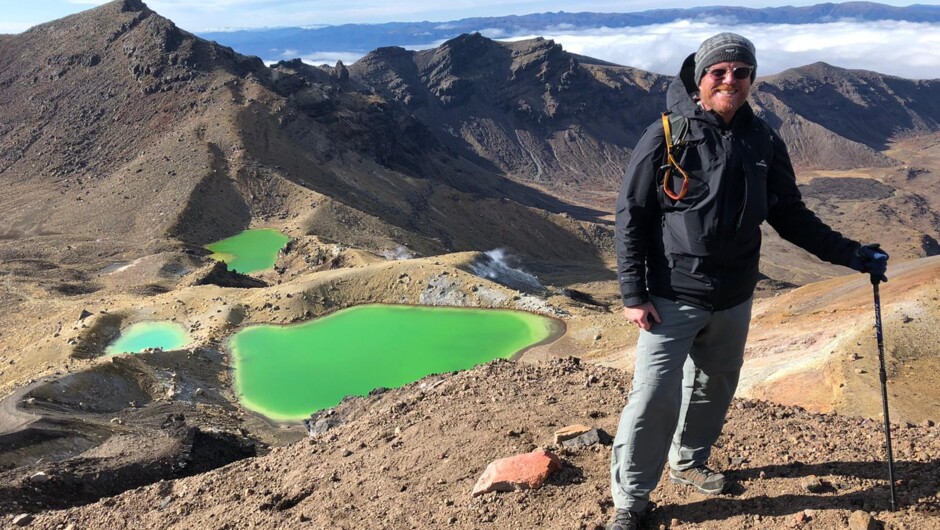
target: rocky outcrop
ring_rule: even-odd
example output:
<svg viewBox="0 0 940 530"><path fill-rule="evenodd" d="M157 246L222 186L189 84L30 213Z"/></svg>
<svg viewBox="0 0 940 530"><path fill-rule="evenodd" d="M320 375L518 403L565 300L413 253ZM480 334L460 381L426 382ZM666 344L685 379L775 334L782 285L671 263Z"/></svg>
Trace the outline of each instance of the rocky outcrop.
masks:
<svg viewBox="0 0 940 530"><path fill-rule="evenodd" d="M229 270L225 262L217 261L212 260L212 263L206 265L195 271L182 279L180 286L215 285L222 287L241 288L257 288L266 287L267 283L262 280L234 271Z"/></svg>

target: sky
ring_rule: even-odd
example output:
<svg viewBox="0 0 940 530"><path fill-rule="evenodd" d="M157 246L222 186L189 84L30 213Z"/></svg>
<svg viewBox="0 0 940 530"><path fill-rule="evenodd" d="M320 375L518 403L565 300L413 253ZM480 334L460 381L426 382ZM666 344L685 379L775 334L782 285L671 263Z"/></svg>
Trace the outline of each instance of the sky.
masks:
<svg viewBox="0 0 940 530"><path fill-rule="evenodd" d="M800 6L818 4L824 1L786 0L706 0L702 1L640 0L453 0L445 2L426 0L410 1L384 0L144 0L148 7L173 21L180 27L194 33L225 28L296 26L329 24L398 22L411 21L447 21L473 17L499 16L561 11L574 12L627 12L666 8L684 8L706 5L761 7L788 5ZM22 31L32 26L103 4L106 0L0 0L0 32L13 33ZM939 5L940 0L923 0L903 1L883 0L878 3L901 6L915 4Z"/></svg>
<svg viewBox="0 0 940 530"><path fill-rule="evenodd" d="M909 78L940 79L940 25L890 21L864 23L845 21L814 25L747 25L725 26L718 22L685 22L637 28L601 28L571 29L549 28L537 35L555 40L568 51L668 75L675 74L685 55L695 50L702 40L720 31L734 31L750 37L758 48L759 75L774 74L787 68L823 61L842 67L866 69ZM173 21L180 27L193 33L234 28L333 25L348 23L373 23L411 21L446 21L466 18L557 11L627 12L698 5L720 5L758 7L789 5L813 5L822 1L706 0L695 2L632 0L451 0L447 2L380 0L307 1L285 0L144 0L150 8ZM16 33L38 24L105 3L101 0L0 0L0 33ZM342 59L347 65L353 62L362 54L341 50L290 50L295 56L316 64ZM913 3L940 5L940 0L888 1L879 3L902 6ZM498 39L534 37L502 35L486 28L478 28L484 35ZM269 61L294 57L261 57Z"/></svg>

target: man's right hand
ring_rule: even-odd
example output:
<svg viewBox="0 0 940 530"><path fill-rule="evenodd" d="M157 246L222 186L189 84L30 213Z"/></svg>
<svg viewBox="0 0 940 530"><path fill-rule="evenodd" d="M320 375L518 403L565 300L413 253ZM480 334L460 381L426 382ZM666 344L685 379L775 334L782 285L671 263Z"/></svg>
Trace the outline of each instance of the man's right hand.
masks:
<svg viewBox="0 0 940 530"><path fill-rule="evenodd" d="M624 314L628 321L632 322L645 331L649 331L652 327L654 323L661 323L662 321L657 311L651 301L634 306L624 307Z"/></svg>

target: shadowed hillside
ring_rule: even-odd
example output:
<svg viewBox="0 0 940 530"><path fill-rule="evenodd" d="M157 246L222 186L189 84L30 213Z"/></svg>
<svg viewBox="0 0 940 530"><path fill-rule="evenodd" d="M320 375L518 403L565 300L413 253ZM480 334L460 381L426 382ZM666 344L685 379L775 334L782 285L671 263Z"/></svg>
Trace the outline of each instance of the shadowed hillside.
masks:
<svg viewBox="0 0 940 530"><path fill-rule="evenodd" d="M552 41L540 39L501 44L477 34L459 36L432 50L413 52L398 48L382 48L371 53L350 67L350 76L410 110L447 146L480 158L514 179L549 187L557 194L578 196L582 191L614 189L619 183L629 152L644 130L658 115L669 78L626 67L621 67L570 54Z"/></svg>

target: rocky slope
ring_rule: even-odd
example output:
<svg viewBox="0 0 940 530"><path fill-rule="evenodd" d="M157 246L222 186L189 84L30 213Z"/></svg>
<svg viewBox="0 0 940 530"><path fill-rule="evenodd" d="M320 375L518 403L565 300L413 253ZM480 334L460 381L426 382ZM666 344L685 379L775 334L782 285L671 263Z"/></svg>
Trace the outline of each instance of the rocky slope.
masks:
<svg viewBox="0 0 940 530"><path fill-rule="evenodd" d="M614 189L619 183L627 156L644 129L657 117L669 78L569 54L552 41L541 39L501 44L478 34L458 36L435 49L413 52L398 48L380 48L350 66L350 78L362 82L387 99L400 103L424 123L442 143L484 160L512 178L552 188L563 195L578 195L579 191Z"/></svg>
<svg viewBox="0 0 940 530"><path fill-rule="evenodd" d="M38 514L30 528L78 528L307 527L360 528L363 524L383 528L601 528L612 509L608 491L609 448L604 446L569 449L553 445L553 431L577 422L613 432L630 383L623 372L562 360L534 366L499 361L462 373L435 376L396 390L344 402L331 413L340 425L312 438L198 476L153 484L86 506ZM889 512L880 423L844 416L814 414L798 409L739 399L734 405L712 460L738 483L725 495L710 498L664 481L652 497L660 505L644 528L775 529L808 528L872 528L880 522L887 528L940 528L940 439L933 423L895 425L894 438L900 510ZM489 461L538 448L545 447L559 454L564 465L541 489L470 496L471 488ZM2 509L8 513L41 507L39 495L14 506L5 495ZM60 477L52 474L44 484L32 485L20 471L21 487L42 491L57 488Z"/></svg>
<svg viewBox="0 0 940 530"><path fill-rule="evenodd" d="M807 168L838 169L893 165L892 161L881 153L892 139L934 132L940 128L940 82L936 80L909 80L868 71L844 69L820 62L762 79L754 86L753 99L757 111L786 139L796 161Z"/></svg>
<svg viewBox="0 0 940 530"><path fill-rule="evenodd" d="M62 276L91 290L94 273L118 261L163 253L170 260L186 262L186 251L253 225L278 222L291 235L315 234L378 252L404 246L420 254L491 248L502 245L549 260L579 257L600 266L600 253L590 241L593 228L547 212L568 210L563 200L517 184L434 143L421 126L374 96L334 88L330 75L306 79L289 68L269 70L261 62L185 33L138 1L116 1L3 40L0 110L2 116L0 180L9 191L0 201L5 217L0 222L2 269L13 277Z"/></svg>
<svg viewBox="0 0 940 530"><path fill-rule="evenodd" d="M411 111L442 143L483 158L512 178L562 190L565 194L585 198L588 191L616 189L631 148L664 108L665 90L671 78L570 54L552 41L541 39L502 43L474 34L457 37L432 50L414 51L391 47L376 50L349 67L350 77ZM934 133L940 128L939 85L931 80L915 81L864 71L853 71L818 63L759 80L754 87L752 100L758 113L770 122L788 142L794 163L804 168L838 169L897 164L881 153L893 138Z"/></svg>

